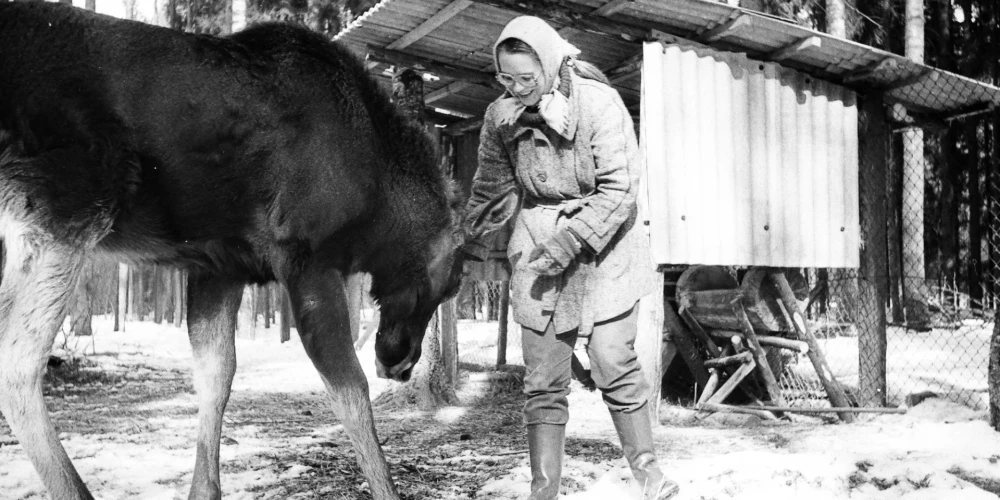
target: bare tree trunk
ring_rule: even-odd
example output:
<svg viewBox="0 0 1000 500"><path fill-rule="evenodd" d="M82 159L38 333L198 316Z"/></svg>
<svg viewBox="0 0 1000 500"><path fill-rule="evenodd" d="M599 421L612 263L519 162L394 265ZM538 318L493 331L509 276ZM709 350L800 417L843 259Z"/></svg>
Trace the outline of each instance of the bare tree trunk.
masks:
<svg viewBox="0 0 1000 500"><path fill-rule="evenodd" d="M983 295L983 285L986 280L984 274L984 268L982 260L982 214L983 196L981 191L983 184L980 178L980 143L978 131L980 120L974 119L968 123L968 144L970 156L968 178L969 204L969 258L967 276L968 292L972 302L971 306L978 309L982 307Z"/></svg>
<svg viewBox="0 0 1000 500"><path fill-rule="evenodd" d="M124 325L128 307L128 285L129 269L127 264L118 263L118 285L117 304L115 324L115 331L124 331Z"/></svg>
<svg viewBox="0 0 1000 500"><path fill-rule="evenodd" d="M180 328L183 324L185 313L184 302L184 294L183 271L179 269L174 270L172 278L174 282L174 297L175 307L174 326Z"/></svg>
<svg viewBox="0 0 1000 500"><path fill-rule="evenodd" d="M924 153L924 131L915 127L904 131L903 199L904 215L902 220L903 238L903 252L904 292L906 307L907 324L912 328L924 330L930 327L930 316L927 304L928 291L925 278L924 221L925 162ZM906 0L905 14L906 22L905 49L906 57L918 63L924 63L924 15L923 0Z"/></svg>
<svg viewBox="0 0 1000 500"><path fill-rule="evenodd" d="M847 38L846 21L846 17L844 0L826 0L826 14L827 32L831 35L842 38Z"/></svg>
<svg viewBox="0 0 1000 500"><path fill-rule="evenodd" d="M85 5L85 9L91 11L96 11L96 0L86 0Z"/></svg>
<svg viewBox="0 0 1000 500"><path fill-rule="evenodd" d="M223 3L222 17L220 29L220 34L225 35L231 34L233 31L233 0L225 0Z"/></svg>
<svg viewBox="0 0 1000 500"><path fill-rule="evenodd" d="M889 164L886 195L888 201L887 208L887 246L889 281L889 298L891 306L892 322L898 325L905 322L903 303L902 286L901 222L902 210L901 195L902 175L900 147L899 137L894 135L891 140L892 156Z"/></svg>
<svg viewBox="0 0 1000 500"><path fill-rule="evenodd" d="M290 332L292 321L290 304L288 294L286 289L282 286L281 293L281 306L280 329L280 341L283 343L290 340Z"/></svg>
<svg viewBox="0 0 1000 500"><path fill-rule="evenodd" d="M162 280L162 267L158 265L154 265L151 278L151 291L153 306L153 322L160 325L163 321L164 314L163 299L164 292Z"/></svg>
<svg viewBox="0 0 1000 500"><path fill-rule="evenodd" d="M272 312L271 301L271 289L272 285L269 283L263 287L263 296L264 306L263 310L264 320L264 328L269 329L271 325L271 316Z"/></svg>

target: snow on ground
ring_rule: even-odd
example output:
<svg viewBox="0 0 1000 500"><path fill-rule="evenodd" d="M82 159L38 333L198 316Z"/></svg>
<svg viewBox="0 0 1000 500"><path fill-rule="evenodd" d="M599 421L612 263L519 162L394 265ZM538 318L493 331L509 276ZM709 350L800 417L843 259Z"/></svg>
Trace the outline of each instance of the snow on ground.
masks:
<svg viewBox="0 0 1000 500"><path fill-rule="evenodd" d="M891 405L904 404L907 395L928 391L960 404L968 405L975 409L984 410L988 408L987 363L993 323L975 319L965 320L959 329L938 328L927 332L919 332L891 325L887 330L887 370L888 399ZM857 387L858 380L858 340L856 335L817 340L834 374L841 383ZM794 370L805 378L816 378L812 367L805 355L801 355Z"/></svg>
<svg viewBox="0 0 1000 500"><path fill-rule="evenodd" d="M680 499L907 499L995 499L1000 491L1000 434L989 428L984 412L932 397L903 415L868 416L851 425L825 423L817 419L795 417L792 422L762 423L754 417L738 419L712 417L694 423L690 410L664 405L660 413L662 426L655 431L656 446L664 470L681 485ZM186 390L167 399L157 400L138 410L152 411L153 417L135 419L134 428L115 429L111 432L61 433L62 440L85 480L99 498L159 500L185 499L193 465L196 416L191 412L195 397ZM259 331L255 340L237 339L238 364L232 404L246 404L247 394L289 394L320 398L324 388L296 339L280 345L276 330ZM335 421L317 426L310 436L283 440L256 432L252 425L224 435L235 442L222 448L223 486L227 499L263 498L261 486L277 484L304 472L301 465L281 471L272 467L239 467L228 473L226 464L263 462L277 449L314 446L318 438L339 432ZM114 353L117 360L135 358L148 366L179 370L187 376L191 361L185 329L131 322L124 333L111 333L109 323L98 321L94 340L97 353ZM567 500L604 500L621 498L620 484L628 473L623 460L593 463L569 456L563 480ZM0 499L44 499L39 481L25 454L0 424ZM618 443L600 396L575 387L571 397L570 443ZM508 473L485 483L475 498L503 500L527 497L529 476L526 454ZM374 377L372 342L358 354L369 378L373 398L391 385ZM460 341L482 342L474 324L462 324ZM463 412L460 408L443 408L438 414L443 426ZM303 498L325 498L321 492ZM88 419L81 412L72 418ZM93 407L92 412L112 411ZM269 404L267 397L255 404Z"/></svg>

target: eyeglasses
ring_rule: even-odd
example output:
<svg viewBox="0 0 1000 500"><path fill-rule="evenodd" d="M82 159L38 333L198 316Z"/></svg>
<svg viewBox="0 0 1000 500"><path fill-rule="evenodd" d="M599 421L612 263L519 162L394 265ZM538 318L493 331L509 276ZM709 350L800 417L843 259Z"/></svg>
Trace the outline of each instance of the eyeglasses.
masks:
<svg viewBox="0 0 1000 500"><path fill-rule="evenodd" d="M539 75L533 74L525 74L513 75L506 73L497 73L496 78L500 83L506 87L511 87L516 83L520 83L523 87L532 88L538 85L537 79Z"/></svg>

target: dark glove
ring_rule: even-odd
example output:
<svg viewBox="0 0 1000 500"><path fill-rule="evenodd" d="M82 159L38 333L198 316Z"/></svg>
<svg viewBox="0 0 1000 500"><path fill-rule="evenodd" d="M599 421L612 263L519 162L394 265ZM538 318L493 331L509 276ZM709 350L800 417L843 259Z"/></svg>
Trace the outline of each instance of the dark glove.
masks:
<svg viewBox="0 0 1000 500"><path fill-rule="evenodd" d="M549 239L535 247L528 257L527 270L545 276L556 276L562 273L572 263L582 250L582 244L575 234L565 228L561 228Z"/></svg>

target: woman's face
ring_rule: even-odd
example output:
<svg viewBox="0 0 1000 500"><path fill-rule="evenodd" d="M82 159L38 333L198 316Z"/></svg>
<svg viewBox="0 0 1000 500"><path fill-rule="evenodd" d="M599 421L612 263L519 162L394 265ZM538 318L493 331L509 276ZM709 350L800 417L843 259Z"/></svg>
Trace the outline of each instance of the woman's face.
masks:
<svg viewBox="0 0 1000 500"><path fill-rule="evenodd" d="M526 106L532 106L537 104L544 93L545 81L541 65L537 59L531 54L500 51L498 55L499 71L513 77L513 83L509 85L504 84L510 93ZM535 85L526 85L524 81L532 81Z"/></svg>

